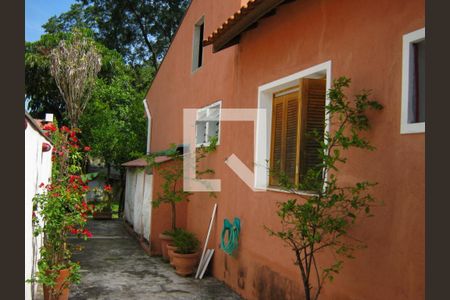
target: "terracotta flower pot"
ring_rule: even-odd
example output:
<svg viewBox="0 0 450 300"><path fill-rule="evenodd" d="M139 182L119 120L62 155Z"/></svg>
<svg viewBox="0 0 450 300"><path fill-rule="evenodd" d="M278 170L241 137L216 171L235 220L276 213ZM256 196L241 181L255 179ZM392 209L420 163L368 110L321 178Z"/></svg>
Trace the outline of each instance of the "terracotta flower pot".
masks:
<svg viewBox="0 0 450 300"><path fill-rule="evenodd" d="M174 251L178 248L177 247L171 244L168 244L167 246L167 250L170 263L170 265L174 266L173 263L173 255Z"/></svg>
<svg viewBox="0 0 450 300"><path fill-rule="evenodd" d="M59 275L56 279L56 283L54 287L52 288L44 285L43 287L44 295L44 300L67 300L69 295L69 289L68 282L65 280L69 277L70 273L70 269L63 269L59 271Z"/></svg>
<svg viewBox="0 0 450 300"><path fill-rule="evenodd" d="M168 259L167 245L173 240L173 237L171 236L166 235L162 233L159 236L159 237L161 241L161 251L163 259L167 261Z"/></svg>
<svg viewBox="0 0 450 300"><path fill-rule="evenodd" d="M174 252L173 253L173 259L172 261L178 275L185 276L187 276L193 273L196 266L198 262L199 254L199 252L194 253L190 254L182 254Z"/></svg>

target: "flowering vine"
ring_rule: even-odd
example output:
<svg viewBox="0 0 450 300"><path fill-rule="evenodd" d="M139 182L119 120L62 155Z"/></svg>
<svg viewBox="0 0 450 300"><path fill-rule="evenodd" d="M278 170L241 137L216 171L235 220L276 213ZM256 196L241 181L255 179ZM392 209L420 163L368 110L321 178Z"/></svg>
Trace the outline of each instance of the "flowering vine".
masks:
<svg viewBox="0 0 450 300"><path fill-rule="evenodd" d="M92 237L92 233L86 228L88 215L96 208L91 204L86 203L86 194L89 190L88 184L89 176L83 173L83 164L87 158L87 153L91 149L87 146L81 147L80 141L77 136L80 131L63 126L58 129L54 123L48 123L43 126L46 135L51 138L53 146L52 153L52 170L51 183L46 185L42 182L39 186L42 192L36 195L33 200L33 216L34 236L43 236L43 243L40 249L40 258L38 262L38 271L32 280L43 284L51 289L53 296L57 296L62 290L57 291L54 289L59 271L63 269L69 269L70 275L63 284L63 288L72 283L78 283L80 278L79 271L79 264L71 261L72 254L70 245L66 242L68 237L75 236L86 239Z"/></svg>

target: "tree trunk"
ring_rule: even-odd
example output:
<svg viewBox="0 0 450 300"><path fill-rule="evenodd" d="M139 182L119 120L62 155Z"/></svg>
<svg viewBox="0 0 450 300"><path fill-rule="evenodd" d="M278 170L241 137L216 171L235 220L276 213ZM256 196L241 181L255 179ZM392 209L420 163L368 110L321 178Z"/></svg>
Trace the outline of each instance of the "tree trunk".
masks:
<svg viewBox="0 0 450 300"><path fill-rule="evenodd" d="M121 218L123 217L124 205L124 201L125 201L124 197L125 195L126 177L124 170L121 169L120 172L120 181L121 189L120 191L119 202L118 217Z"/></svg>
<svg viewBox="0 0 450 300"><path fill-rule="evenodd" d="M110 182L111 168L111 164L109 163L107 163L107 177L106 179L108 185Z"/></svg>

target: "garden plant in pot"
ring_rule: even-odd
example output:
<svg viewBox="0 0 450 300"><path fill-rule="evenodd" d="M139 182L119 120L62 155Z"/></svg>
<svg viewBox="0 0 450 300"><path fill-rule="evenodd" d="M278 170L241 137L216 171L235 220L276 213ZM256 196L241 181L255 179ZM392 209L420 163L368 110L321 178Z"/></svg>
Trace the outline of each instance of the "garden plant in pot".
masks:
<svg viewBox="0 0 450 300"><path fill-rule="evenodd" d="M171 207L171 229L165 231L159 235L161 242L161 251L163 259L168 260L167 246L172 242L173 236L177 230L176 221L176 204L185 201L189 201L189 197L192 193L183 190L183 152L173 143L168 150L153 153L146 157L147 161L147 168L152 169L154 166L159 175L163 178L162 193L158 193L158 197L152 202L153 207L157 208L162 204L169 204ZM217 137L211 137L209 146L198 148L198 155L196 159L196 163L199 163L201 159L205 158L208 153L215 151L217 142ZM166 156L170 158L170 163L162 165L154 160L159 156ZM196 171L196 175L209 174L214 173L212 169L200 170L197 166Z"/></svg>
<svg viewBox="0 0 450 300"><path fill-rule="evenodd" d="M193 273L199 259L199 251L198 251L200 243L199 241L193 233L183 230L178 232L173 238L173 244L176 248L172 255L172 261L178 275L187 276Z"/></svg>
<svg viewBox="0 0 450 300"><path fill-rule="evenodd" d="M183 229L178 228L173 231L170 231L171 239L168 243L167 246L167 253L170 264L171 265L173 266L173 255L174 251L178 248L174 245L173 240L174 240L176 235L181 232L181 233L184 232L184 229Z"/></svg>
<svg viewBox="0 0 450 300"><path fill-rule="evenodd" d="M71 261L71 247L67 242L67 238L74 235L85 238L92 237L91 233L85 228L88 215L94 208L86 203L85 196L88 190L86 176L82 174L82 163L86 156L80 149L78 140L76 136L76 132L64 126L59 130L52 124L47 124L43 129L48 130L46 134L52 138L53 147L52 158L53 163L52 168L51 184L40 183L40 191L33 199L33 225L35 237L42 237L42 244L39 250L38 270L29 281L43 284L45 299L59 300L68 299L70 283L78 283L80 279L78 263Z"/></svg>

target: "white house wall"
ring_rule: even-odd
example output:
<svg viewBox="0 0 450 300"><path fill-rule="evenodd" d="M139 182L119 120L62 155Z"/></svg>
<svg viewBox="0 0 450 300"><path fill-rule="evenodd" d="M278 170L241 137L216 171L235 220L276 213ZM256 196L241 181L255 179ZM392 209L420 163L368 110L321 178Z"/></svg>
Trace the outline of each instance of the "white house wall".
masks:
<svg viewBox="0 0 450 300"><path fill-rule="evenodd" d="M153 175L147 174L144 171L144 192L142 208L142 213L143 233L143 237L148 241L150 241L151 215L151 199L153 187L152 185L153 181Z"/></svg>
<svg viewBox="0 0 450 300"><path fill-rule="evenodd" d="M25 130L25 279L29 279L37 269L37 261L39 257L39 248L41 244L41 237L34 238L32 224L32 200L35 194L43 190L39 187L40 183L48 184L51 174L51 151L46 152L42 152L42 143L49 143L34 127L29 124ZM37 286L34 284L25 283L25 300L33 299Z"/></svg>

